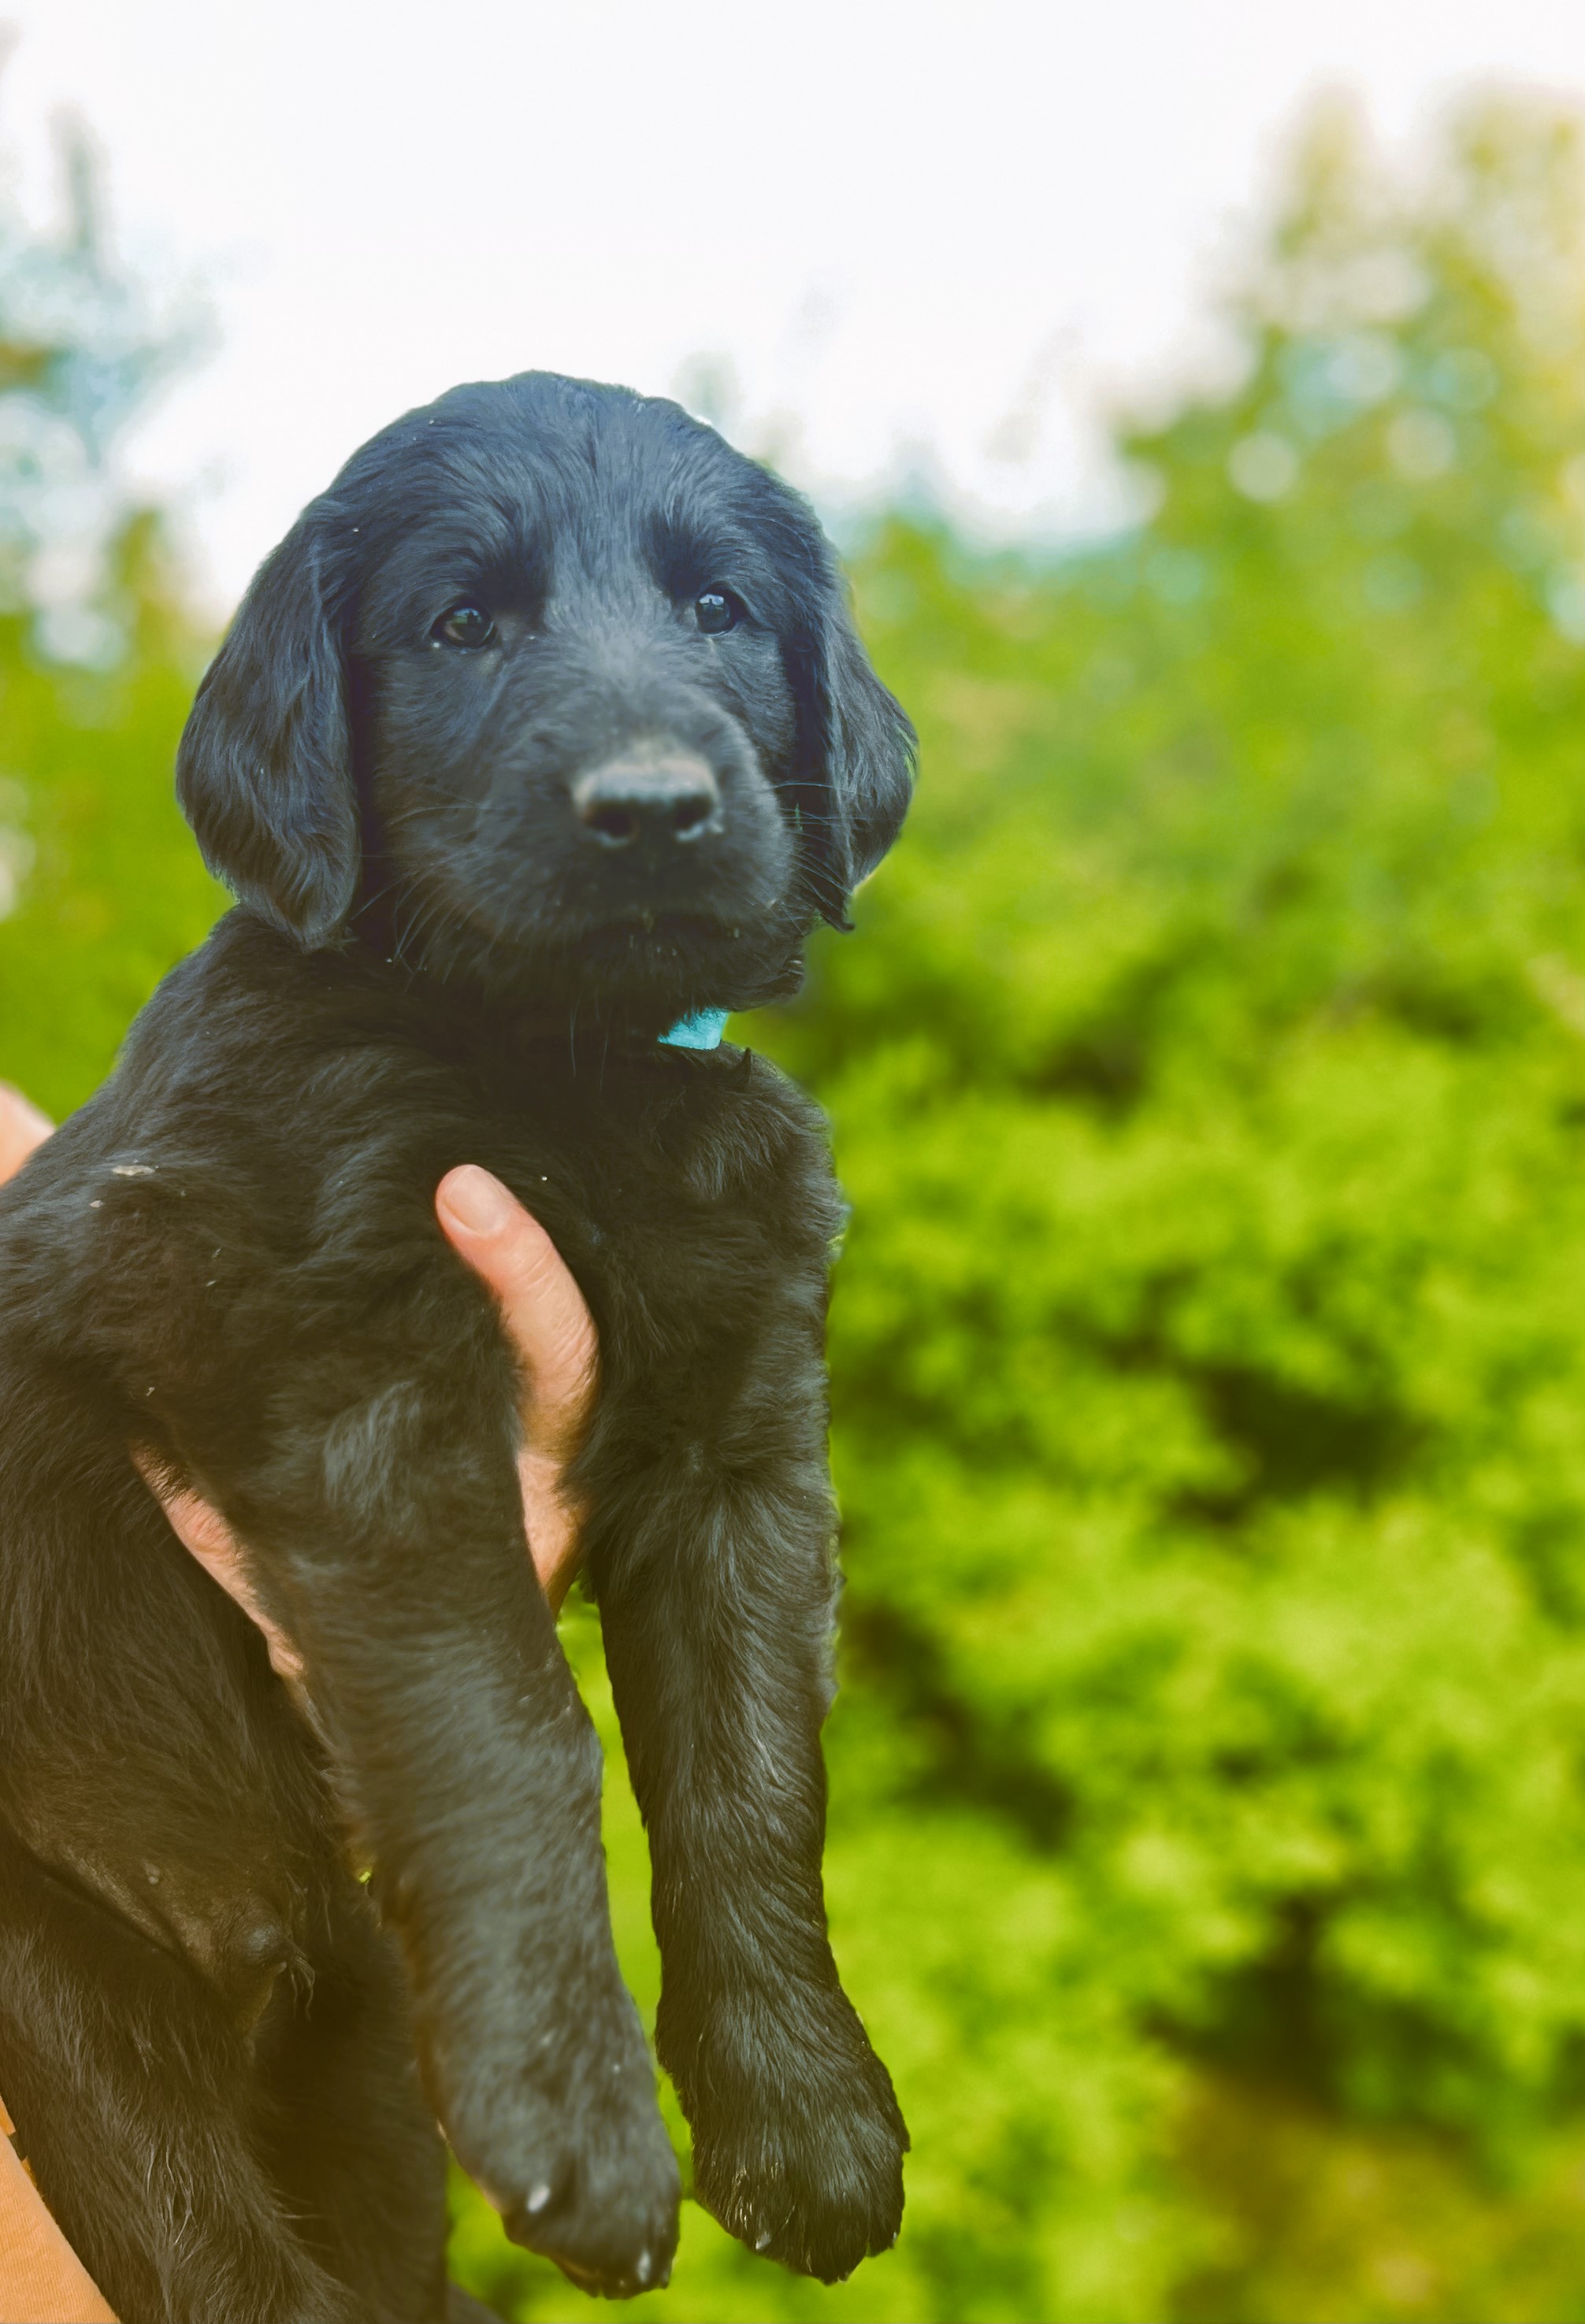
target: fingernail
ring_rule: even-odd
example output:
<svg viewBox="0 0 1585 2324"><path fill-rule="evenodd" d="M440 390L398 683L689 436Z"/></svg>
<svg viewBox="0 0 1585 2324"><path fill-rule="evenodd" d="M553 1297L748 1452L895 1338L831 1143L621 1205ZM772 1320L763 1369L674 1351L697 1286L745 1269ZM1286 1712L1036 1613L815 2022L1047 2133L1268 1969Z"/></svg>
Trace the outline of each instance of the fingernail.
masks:
<svg viewBox="0 0 1585 2324"><path fill-rule="evenodd" d="M440 1204L455 1221L470 1232L480 1236L500 1234L511 1221L514 1209L514 1199L499 1181L480 1167L468 1165L460 1167L447 1176L440 1194Z"/></svg>

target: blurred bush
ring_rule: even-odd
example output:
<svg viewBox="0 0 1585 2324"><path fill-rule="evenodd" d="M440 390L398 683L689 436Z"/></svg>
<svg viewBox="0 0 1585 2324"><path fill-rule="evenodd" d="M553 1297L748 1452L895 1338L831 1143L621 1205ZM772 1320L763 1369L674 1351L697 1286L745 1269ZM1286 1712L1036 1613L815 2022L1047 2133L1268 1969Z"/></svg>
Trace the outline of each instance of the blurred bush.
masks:
<svg viewBox="0 0 1585 2324"><path fill-rule="evenodd" d="M835 1449L845 1523L844 1688L830 1724L832 1932L914 2129L908 2220L897 2253L829 2292L752 2260L691 2206L675 2285L634 2313L682 2319L1244 2319L1585 2318L1585 167L1577 124L1540 106L1485 104L1456 124L1413 180L1396 181L1339 115L1318 123L1230 318L1246 358L1240 379L1118 435L1151 514L1124 538L1053 559L983 556L927 517L888 520L859 560L859 600L878 659L922 725L925 785L905 842L859 900L860 937L820 945L801 1006L740 1028L811 1083L829 1106L855 1215L832 1312ZM166 795L190 651L135 528L116 570L135 645L105 673L59 669L20 611L0 639L0 699L35 857L0 940L0 1068L68 1098L103 1070L113 1028L212 907ZM592 1610L574 1609L568 1644L611 1745L608 1834L619 1940L641 2001L654 2002L642 1832L622 1777ZM459 2187L456 2263L468 2281L524 2319L582 2316L581 2296L506 2246L484 2204Z"/></svg>
<svg viewBox="0 0 1585 2324"><path fill-rule="evenodd" d="M162 973L204 935L224 897L206 874L175 807L170 778L175 745L206 653L182 602L158 513L128 501L112 456L116 437L157 383L194 345L193 314L162 308L112 257L101 226L91 149L70 129L61 140L66 212L58 233L41 234L0 195L0 1070L54 1111L79 1102L108 1070L127 1022Z"/></svg>

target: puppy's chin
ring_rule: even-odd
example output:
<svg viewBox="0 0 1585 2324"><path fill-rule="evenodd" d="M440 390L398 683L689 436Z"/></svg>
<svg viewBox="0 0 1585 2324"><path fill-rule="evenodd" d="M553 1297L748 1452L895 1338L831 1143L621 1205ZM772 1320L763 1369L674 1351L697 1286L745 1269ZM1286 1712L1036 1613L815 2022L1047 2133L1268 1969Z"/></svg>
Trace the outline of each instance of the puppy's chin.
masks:
<svg viewBox="0 0 1585 2324"><path fill-rule="evenodd" d="M471 987L493 1006L521 1007L528 1015L589 1010L602 1020L653 1038L685 1016L705 1008L745 1009L791 996L803 980L802 947L812 915L802 903L783 896L756 904L754 912L728 920L697 912L632 909L600 919L559 914L541 915L527 926L500 927L474 913L430 918L419 948L405 951L406 964L459 991Z"/></svg>

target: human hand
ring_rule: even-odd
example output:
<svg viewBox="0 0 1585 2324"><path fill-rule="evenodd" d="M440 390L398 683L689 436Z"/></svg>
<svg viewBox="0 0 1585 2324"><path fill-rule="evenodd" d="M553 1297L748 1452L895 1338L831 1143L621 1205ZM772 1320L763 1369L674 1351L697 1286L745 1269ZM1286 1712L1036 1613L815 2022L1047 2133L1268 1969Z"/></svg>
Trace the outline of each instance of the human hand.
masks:
<svg viewBox="0 0 1585 2324"><path fill-rule="evenodd" d="M527 1535L538 1579L553 1610L560 1607L577 1569L582 1511L568 1494L564 1473L588 1425L598 1385L598 1346L594 1325L578 1287L545 1230L496 1179L476 1165L462 1165L445 1175L435 1192L437 1220L459 1255L492 1290L524 1372L524 1441L517 1462ZM163 1483L153 1465L138 1462L180 1540L264 1630L273 1665L290 1683L300 1683L303 1666L292 1645L254 1601L237 1545L218 1512L196 1494ZM51 1130L50 1121L15 1091L0 1084L0 1182L11 1175Z"/></svg>
<svg viewBox="0 0 1585 2324"><path fill-rule="evenodd" d="M32 1151L50 1135L53 1126L50 1120L10 1085L0 1082L0 1184L14 1174Z"/></svg>
<svg viewBox="0 0 1585 2324"><path fill-rule="evenodd" d="M436 1215L451 1245L495 1294L505 1330L523 1369L524 1394L522 1410L524 1441L517 1460L526 1528L538 1578L553 1609L558 1609L577 1571L583 1509L567 1495L566 1471L587 1430L598 1389L598 1362L596 1328L576 1283L543 1226L490 1173L470 1164L449 1171L436 1189Z"/></svg>

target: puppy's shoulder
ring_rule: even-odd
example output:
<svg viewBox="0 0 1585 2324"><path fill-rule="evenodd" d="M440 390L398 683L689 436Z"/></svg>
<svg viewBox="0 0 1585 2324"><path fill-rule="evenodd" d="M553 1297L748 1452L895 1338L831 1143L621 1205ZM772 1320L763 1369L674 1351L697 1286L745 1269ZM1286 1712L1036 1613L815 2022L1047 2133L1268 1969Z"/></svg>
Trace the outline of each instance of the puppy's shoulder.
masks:
<svg viewBox="0 0 1585 2324"><path fill-rule="evenodd" d="M840 1213L824 1116L812 1098L764 1056L725 1045L714 1054L679 1057L668 1139L689 1190L709 1204L737 1204L823 1242L836 1232Z"/></svg>
<svg viewBox="0 0 1585 2324"><path fill-rule="evenodd" d="M14 1221L23 1211L74 1242L70 1224L85 1204L100 1228L137 1218L152 1234L158 1221L227 1213L255 1216L267 1241L296 1236L326 1176L346 1166L349 1149L382 1146L422 1120L438 1085L450 1086L443 1068L409 1038L399 999L353 961L332 953L311 953L240 908L224 917L203 945L170 972L134 1021L111 1077L32 1158L5 1205Z"/></svg>
<svg viewBox="0 0 1585 2324"><path fill-rule="evenodd" d="M241 907L222 917L203 944L170 972L134 1022L124 1051L122 1073L152 1086L178 1084L192 1076L236 1070L241 1063L266 1075L277 1059L283 1072L297 1074L305 1056L329 1054L347 1046L400 1042L401 1026L395 994L366 972L355 956L332 950L309 950ZM232 1094L245 1105L249 1087L237 1087Z"/></svg>

